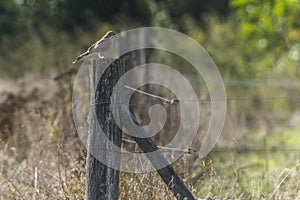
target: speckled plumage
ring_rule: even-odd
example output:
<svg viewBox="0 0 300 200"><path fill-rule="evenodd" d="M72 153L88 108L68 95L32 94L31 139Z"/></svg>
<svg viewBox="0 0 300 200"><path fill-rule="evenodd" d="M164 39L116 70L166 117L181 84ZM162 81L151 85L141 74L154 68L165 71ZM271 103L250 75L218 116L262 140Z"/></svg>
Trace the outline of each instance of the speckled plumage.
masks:
<svg viewBox="0 0 300 200"><path fill-rule="evenodd" d="M91 55L95 53L97 53L102 57L103 57L105 52L112 46L112 39L116 34L116 33L112 31L108 31L101 39L89 47L86 52L85 52L81 54L77 57L76 58L73 62L73 64L77 63L77 62L82 60Z"/></svg>

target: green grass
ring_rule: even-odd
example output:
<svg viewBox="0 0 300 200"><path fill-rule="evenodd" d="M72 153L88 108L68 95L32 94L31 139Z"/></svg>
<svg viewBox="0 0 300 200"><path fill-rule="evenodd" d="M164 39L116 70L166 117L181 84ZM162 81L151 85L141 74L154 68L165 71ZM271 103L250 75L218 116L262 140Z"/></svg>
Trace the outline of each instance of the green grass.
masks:
<svg viewBox="0 0 300 200"><path fill-rule="evenodd" d="M263 138L255 137L255 140L252 140L253 144L257 144L256 148L253 149L246 152L236 152L232 151L211 153L211 158L213 162L213 171L210 175L199 181L197 188L200 190L199 194L211 194L211 196L247 199L251 198L258 199L265 198L285 199L289 198L294 199L299 198L299 185L300 162L299 151L300 143L299 136L300 130L287 130L280 133L271 135L266 138L267 144L266 148L263 145Z"/></svg>

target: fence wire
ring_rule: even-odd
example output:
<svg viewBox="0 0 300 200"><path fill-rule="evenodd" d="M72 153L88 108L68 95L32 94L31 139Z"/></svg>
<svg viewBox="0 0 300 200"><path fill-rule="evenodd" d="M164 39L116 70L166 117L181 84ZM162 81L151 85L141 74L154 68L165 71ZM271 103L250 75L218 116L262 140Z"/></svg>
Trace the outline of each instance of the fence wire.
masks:
<svg viewBox="0 0 300 200"><path fill-rule="evenodd" d="M153 101L147 101L140 103L130 103L129 106L144 105L164 104L169 104L171 105L182 102L207 102L209 103L215 101L228 101L226 102L235 101L254 101L259 100L263 101L282 100L291 100L300 99L300 96L282 96L280 97L261 97L237 98L231 97L223 99L212 99L208 98L198 99L178 99L176 98L168 99L161 97L159 98L163 100ZM121 104L125 104L122 102L100 102L98 103L93 103L90 105L100 105L117 104L115 105ZM156 96L157 95L152 95L152 97ZM172 103L175 102L177 103Z"/></svg>

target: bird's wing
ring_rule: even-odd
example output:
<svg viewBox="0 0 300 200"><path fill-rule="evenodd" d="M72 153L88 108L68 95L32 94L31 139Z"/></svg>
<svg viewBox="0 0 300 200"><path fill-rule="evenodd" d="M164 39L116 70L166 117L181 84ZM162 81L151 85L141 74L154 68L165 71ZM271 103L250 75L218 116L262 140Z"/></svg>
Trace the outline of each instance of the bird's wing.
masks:
<svg viewBox="0 0 300 200"><path fill-rule="evenodd" d="M89 47L87 51L92 51L92 50L95 46L97 43L95 43Z"/></svg>
<svg viewBox="0 0 300 200"><path fill-rule="evenodd" d="M98 45L102 43L105 39L106 38L103 38L101 39L94 44L97 45Z"/></svg>
<svg viewBox="0 0 300 200"><path fill-rule="evenodd" d="M85 52L76 57L77 58L73 61L73 65L74 64L81 60L86 56L87 56L91 53L89 50Z"/></svg>

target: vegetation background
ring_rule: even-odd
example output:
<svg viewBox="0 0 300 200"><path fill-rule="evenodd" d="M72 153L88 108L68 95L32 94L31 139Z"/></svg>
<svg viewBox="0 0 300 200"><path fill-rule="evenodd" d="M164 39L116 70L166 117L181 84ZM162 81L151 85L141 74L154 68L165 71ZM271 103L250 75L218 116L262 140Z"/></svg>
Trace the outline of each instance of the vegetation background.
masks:
<svg viewBox="0 0 300 200"><path fill-rule="evenodd" d="M217 145L206 159L200 161L196 155L186 155L173 165L195 195L200 198L227 199L300 199L300 106L300 2L296 0L248 0L188 0L184 1L166 0L113 0L109 1L99 0L1 0L0 6L0 199L83 199L85 179L85 150L74 128L71 111L71 103L73 76L67 76L60 80L52 80L55 76L70 69L77 69L71 63L76 55L80 53L107 31L111 29L117 32L143 26L155 26L173 29L185 33L200 43L209 53L216 63L224 80L228 99L228 111L223 133ZM121 173L120 199L173 199L172 195L164 185L156 173L142 174L133 174ZM193 144L197 150L201 147L201 139ZM164 144L162 137L156 137L156 142ZM189 75L189 69L178 68ZM157 93L162 91L152 90Z"/></svg>

